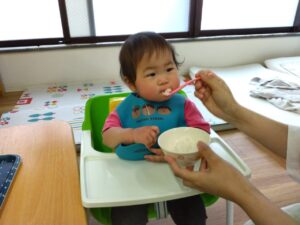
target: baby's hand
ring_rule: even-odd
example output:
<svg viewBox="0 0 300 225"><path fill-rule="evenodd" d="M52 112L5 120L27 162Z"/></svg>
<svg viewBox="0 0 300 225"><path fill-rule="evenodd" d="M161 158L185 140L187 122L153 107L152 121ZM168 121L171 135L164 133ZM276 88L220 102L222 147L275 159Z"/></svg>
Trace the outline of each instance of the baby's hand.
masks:
<svg viewBox="0 0 300 225"><path fill-rule="evenodd" d="M144 144L147 148L149 148L156 143L158 132L159 134L159 128L156 126L146 126L142 127L133 129L133 137L134 143L140 143Z"/></svg>
<svg viewBox="0 0 300 225"><path fill-rule="evenodd" d="M156 162L165 162L164 155L163 151L159 148L150 148L149 150L156 155L145 155L144 158L149 161Z"/></svg>

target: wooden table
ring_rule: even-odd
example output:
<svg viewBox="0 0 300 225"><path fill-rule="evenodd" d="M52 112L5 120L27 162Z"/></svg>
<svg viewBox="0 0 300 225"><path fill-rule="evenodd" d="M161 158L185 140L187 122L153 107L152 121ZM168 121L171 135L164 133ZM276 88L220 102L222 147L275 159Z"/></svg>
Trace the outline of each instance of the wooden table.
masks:
<svg viewBox="0 0 300 225"><path fill-rule="evenodd" d="M0 129L0 154L17 154L21 156L22 160L21 165L9 192L5 203L0 213L0 225L34 224L39 225L47 224L52 225L72 225L87 224L87 218L80 197L79 172L72 132L70 127L67 123L60 121L53 121L49 122L39 122L29 125L24 125Z"/></svg>

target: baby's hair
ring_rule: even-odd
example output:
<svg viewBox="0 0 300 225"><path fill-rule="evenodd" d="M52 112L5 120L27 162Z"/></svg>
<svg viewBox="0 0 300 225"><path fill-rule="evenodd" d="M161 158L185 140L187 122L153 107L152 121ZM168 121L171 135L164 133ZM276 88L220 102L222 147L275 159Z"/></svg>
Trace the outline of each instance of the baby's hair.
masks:
<svg viewBox="0 0 300 225"><path fill-rule="evenodd" d="M146 54L150 57L155 53L163 53L166 51L170 51L172 55L173 60L177 68L181 65L176 58L176 53L172 45L165 40L162 36L154 32L141 32L132 35L128 37L128 38L125 42L122 47L119 55L120 67L120 74L122 79L126 78L130 83L134 84L136 77L136 70L139 63Z"/></svg>

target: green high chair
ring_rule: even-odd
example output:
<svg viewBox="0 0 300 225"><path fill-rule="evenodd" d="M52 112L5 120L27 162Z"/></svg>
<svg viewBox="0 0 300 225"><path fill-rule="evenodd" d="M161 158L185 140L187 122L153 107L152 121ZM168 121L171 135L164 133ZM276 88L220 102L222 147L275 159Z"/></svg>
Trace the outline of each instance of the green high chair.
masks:
<svg viewBox="0 0 300 225"><path fill-rule="evenodd" d="M105 120L109 113L110 109L110 99L117 98L125 97L130 93L119 93L117 94L103 95L94 97L89 99L86 103L85 108L85 116L84 121L82 127L83 132L87 132L91 134L87 138L91 138L91 142L92 148L98 151L106 153L111 153L112 149L104 145L102 141L102 137L101 133ZM90 212L94 218L104 225L111 225L111 210L110 206L105 208L90 208ZM205 193L200 193L206 207L210 206L218 200L218 197ZM159 217L160 212L157 212L157 208L155 204L158 203L149 204L148 215L149 219ZM183 91L180 92L185 95ZM162 207L165 209L167 207Z"/></svg>

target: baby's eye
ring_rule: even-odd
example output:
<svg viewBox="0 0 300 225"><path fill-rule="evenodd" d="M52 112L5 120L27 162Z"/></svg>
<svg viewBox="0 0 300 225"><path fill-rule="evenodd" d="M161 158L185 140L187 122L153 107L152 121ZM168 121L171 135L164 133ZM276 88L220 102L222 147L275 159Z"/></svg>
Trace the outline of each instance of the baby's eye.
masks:
<svg viewBox="0 0 300 225"><path fill-rule="evenodd" d="M146 77L152 77L156 75L156 73L152 72L154 73L150 73L146 74Z"/></svg>
<svg viewBox="0 0 300 225"><path fill-rule="evenodd" d="M169 67L168 69L167 67L167 72L171 72L173 69L174 71L174 67Z"/></svg>

